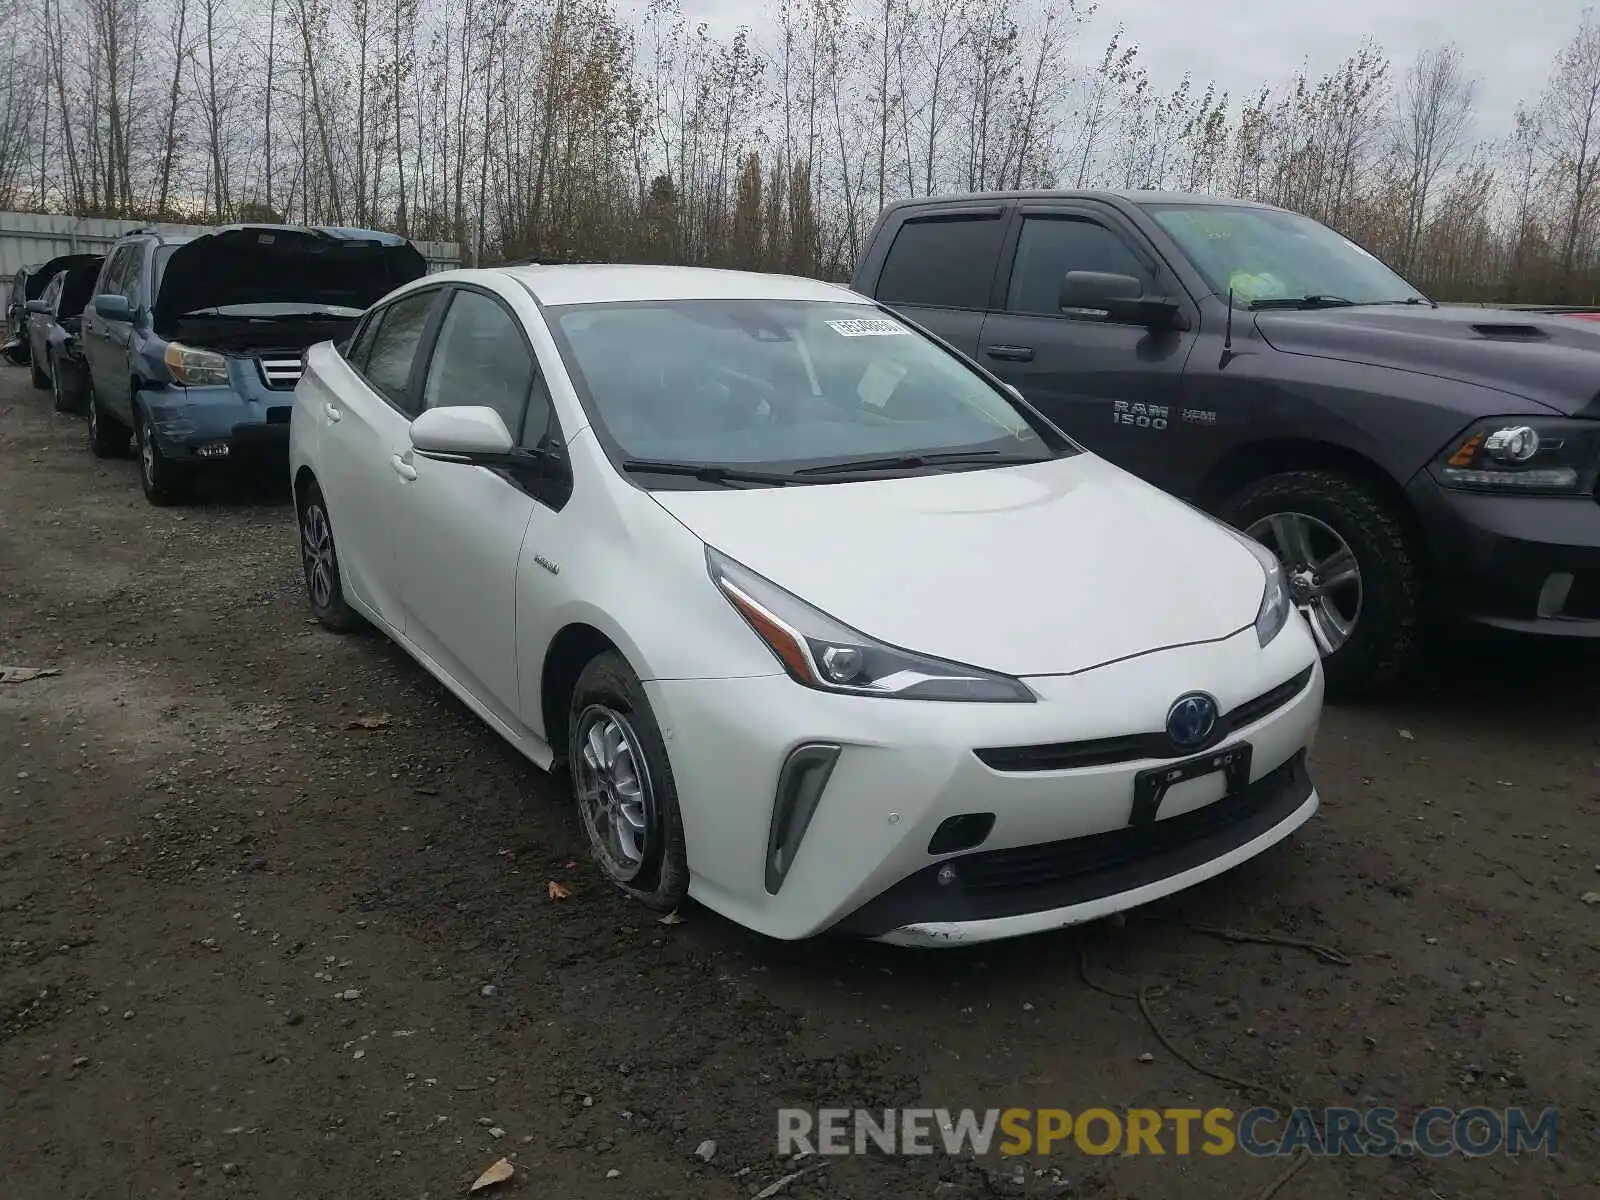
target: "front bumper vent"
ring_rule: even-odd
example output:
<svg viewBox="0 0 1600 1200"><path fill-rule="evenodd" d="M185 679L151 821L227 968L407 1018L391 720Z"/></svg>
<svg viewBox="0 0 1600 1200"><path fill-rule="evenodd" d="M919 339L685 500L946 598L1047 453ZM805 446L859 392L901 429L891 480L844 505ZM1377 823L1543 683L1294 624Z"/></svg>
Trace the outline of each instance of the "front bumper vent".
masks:
<svg viewBox="0 0 1600 1200"><path fill-rule="evenodd" d="M766 858L765 885L769 894L777 894L793 862L841 751L841 746L834 744L813 743L798 747L790 753L781 771L775 797Z"/></svg>

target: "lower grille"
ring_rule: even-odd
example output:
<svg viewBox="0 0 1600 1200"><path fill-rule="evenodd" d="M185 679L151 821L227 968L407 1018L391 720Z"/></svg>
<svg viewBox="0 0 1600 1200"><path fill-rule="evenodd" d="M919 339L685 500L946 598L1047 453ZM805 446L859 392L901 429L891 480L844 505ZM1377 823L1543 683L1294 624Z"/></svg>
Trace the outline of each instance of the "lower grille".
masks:
<svg viewBox="0 0 1600 1200"><path fill-rule="evenodd" d="M1148 826L1128 827L1084 837L1036 845L958 855L921 869L872 900L838 925L838 931L874 937L909 923L994 919L1071 906L1132 890L1186 871L1227 854L1275 827L1303 805L1313 791L1303 750L1238 794ZM947 866L955 871L954 883L939 884L938 875Z"/></svg>
<svg viewBox="0 0 1600 1200"><path fill-rule="evenodd" d="M266 386L275 390L292 390L297 384L303 374L303 360L300 356L275 355L261 357L256 360L258 369Z"/></svg>

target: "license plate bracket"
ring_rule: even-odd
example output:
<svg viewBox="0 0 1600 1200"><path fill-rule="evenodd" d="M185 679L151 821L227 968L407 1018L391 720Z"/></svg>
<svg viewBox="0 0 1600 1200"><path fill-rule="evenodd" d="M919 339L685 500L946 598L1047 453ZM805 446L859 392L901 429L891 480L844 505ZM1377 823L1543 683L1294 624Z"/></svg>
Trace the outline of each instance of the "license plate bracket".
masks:
<svg viewBox="0 0 1600 1200"><path fill-rule="evenodd" d="M1169 789L1175 785L1219 771L1225 775L1226 788L1224 798L1232 797L1245 789L1250 782L1252 747L1247 743L1240 743L1187 760L1141 771L1135 776L1133 804L1129 825L1137 827L1146 827L1155 823L1162 803Z"/></svg>

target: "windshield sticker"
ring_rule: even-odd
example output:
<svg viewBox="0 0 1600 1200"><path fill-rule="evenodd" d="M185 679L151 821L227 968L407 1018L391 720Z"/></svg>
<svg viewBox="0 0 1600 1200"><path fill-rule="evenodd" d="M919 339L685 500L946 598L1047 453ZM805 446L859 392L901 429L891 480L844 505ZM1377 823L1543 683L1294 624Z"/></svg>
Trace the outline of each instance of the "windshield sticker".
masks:
<svg viewBox="0 0 1600 1200"><path fill-rule="evenodd" d="M909 336L909 329L895 321L886 319L850 319L826 321L828 326L844 337L897 336Z"/></svg>
<svg viewBox="0 0 1600 1200"><path fill-rule="evenodd" d="M868 366L857 387L857 393L863 403L875 408L884 408L895 390L908 373L908 368L890 359L877 358Z"/></svg>

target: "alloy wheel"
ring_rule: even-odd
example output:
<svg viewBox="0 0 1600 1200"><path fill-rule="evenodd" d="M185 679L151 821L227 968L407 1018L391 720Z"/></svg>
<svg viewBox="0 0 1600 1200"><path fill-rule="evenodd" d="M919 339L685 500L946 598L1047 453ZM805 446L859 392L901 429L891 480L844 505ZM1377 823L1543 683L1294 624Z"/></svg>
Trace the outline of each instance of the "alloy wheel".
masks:
<svg viewBox="0 0 1600 1200"><path fill-rule="evenodd" d="M1306 618L1322 655L1334 654L1350 640L1360 616L1364 598L1362 575L1355 554L1343 537L1320 519L1301 513L1272 513L1252 523L1245 532L1274 552L1282 565L1291 600Z"/></svg>
<svg viewBox="0 0 1600 1200"><path fill-rule="evenodd" d="M612 877L625 884L638 875L646 860L655 801L644 751L626 715L603 705L591 705L580 714L577 743L582 748L574 769L575 791L590 840L601 851Z"/></svg>
<svg viewBox="0 0 1600 1200"><path fill-rule="evenodd" d="M336 568L331 530L325 510L319 502L311 501L304 506L301 524L303 556L308 589L313 605L319 609L327 609L332 603Z"/></svg>
<svg viewBox="0 0 1600 1200"><path fill-rule="evenodd" d="M148 487L155 487L157 466L153 432L147 417L140 422L138 438L141 462L141 469Z"/></svg>

